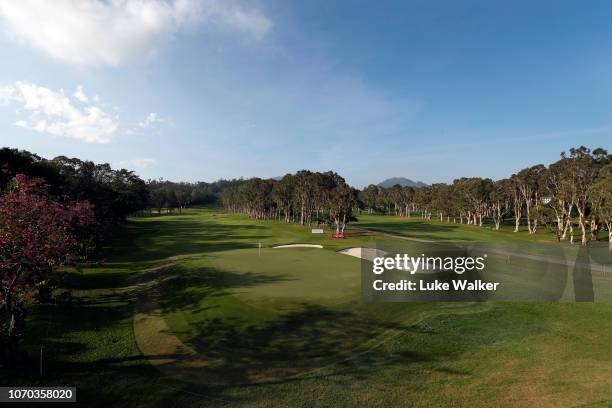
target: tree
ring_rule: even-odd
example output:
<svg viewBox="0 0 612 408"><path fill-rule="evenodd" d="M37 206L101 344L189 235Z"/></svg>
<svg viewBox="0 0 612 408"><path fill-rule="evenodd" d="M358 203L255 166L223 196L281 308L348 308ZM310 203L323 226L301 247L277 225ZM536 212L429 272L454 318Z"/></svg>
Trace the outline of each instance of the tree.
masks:
<svg viewBox="0 0 612 408"><path fill-rule="evenodd" d="M361 193L361 199L366 206L369 215L376 211L377 205L377 200L379 192L379 188L375 185L371 184L365 188Z"/></svg>
<svg viewBox="0 0 612 408"><path fill-rule="evenodd" d="M292 175L288 174L281 179L278 183L274 184L272 191L272 198L277 208L281 209L283 212L285 222L289 222L291 218L292 208L292 199L294 195L294 179Z"/></svg>
<svg viewBox="0 0 612 408"><path fill-rule="evenodd" d="M522 215L523 203L520 189L519 188L519 182L516 176L514 175L510 178L509 189L509 193L512 199L513 209L514 214L515 224L514 232L519 232L520 222Z"/></svg>
<svg viewBox="0 0 612 408"><path fill-rule="evenodd" d="M593 212L606 227L608 231L609 250L612 251L612 164L608 164L601 168L595 181L590 188L589 193L589 197L593 205Z"/></svg>
<svg viewBox="0 0 612 408"><path fill-rule="evenodd" d="M329 212L336 228L337 233L344 232L347 223L351 217L351 210L357 201L357 191L347 185L345 181L337 175L335 175L334 180L335 184L330 193L329 208Z"/></svg>
<svg viewBox="0 0 612 408"><path fill-rule="evenodd" d="M512 182L508 179L502 179L494 182L490 194L490 199L491 211L496 230L499 230L504 216L510 211L512 199L513 199L512 192Z"/></svg>
<svg viewBox="0 0 612 408"><path fill-rule="evenodd" d="M462 222L464 215L470 224L482 226L484 217L487 207L488 198L493 184L491 179L473 178L462 178L454 181L454 191L460 207L460 217Z"/></svg>
<svg viewBox="0 0 612 408"><path fill-rule="evenodd" d="M295 199L298 205L300 214L300 224L303 225L309 222L310 218L310 210L312 206L313 190L314 190L312 172L305 170L298 171L295 176L295 187L294 191Z"/></svg>
<svg viewBox="0 0 612 408"><path fill-rule="evenodd" d="M422 218L431 219L431 206L432 188L429 186L420 187L415 189L414 200L419 209L421 213Z"/></svg>
<svg viewBox="0 0 612 408"><path fill-rule="evenodd" d="M404 186L402 189L402 203L404 207L404 215L409 218L410 218L411 214L411 210L414 203L415 190L413 187L409 186Z"/></svg>
<svg viewBox="0 0 612 408"><path fill-rule="evenodd" d="M579 216L578 220L581 231L581 241L582 245L587 245L586 228L587 213L589 202L589 196L592 186L601 167L609 162L609 158L605 149L595 149L591 154L591 150L583 146L570 149L568 172L568 181L576 191L573 197L575 207ZM566 157L563 152L562 157Z"/></svg>
<svg viewBox="0 0 612 408"><path fill-rule="evenodd" d="M575 187L568 176L569 172L570 160L563 156L560 160L550 165L543 176L543 194L547 195L546 200L549 207L553 210L556 220L556 234L559 241L566 239L567 231L571 223L571 215L575 201Z"/></svg>
<svg viewBox="0 0 612 408"><path fill-rule="evenodd" d="M535 233L537 229L537 222L532 221L532 209L534 206L539 204L540 195L539 186L539 181L546 168L543 165L539 164L523 170L512 176L525 206L527 219L528 231L531 234Z"/></svg>
<svg viewBox="0 0 612 408"><path fill-rule="evenodd" d="M451 187L443 183L436 184L431 184L431 198L432 202L431 206L433 210L437 212L440 221L443 221L444 214L448 214L451 208L450 203Z"/></svg>
<svg viewBox="0 0 612 408"><path fill-rule="evenodd" d="M94 218L92 205L87 201L67 203L62 203L48 195L48 188L43 179L37 178L32 179L19 173L8 185L7 190L0 198L0 271L2 282L2 289L0 293L0 308L4 310L4 317L0 326L1 346L5 363L14 359L18 343L23 334L25 318L25 304L35 298L35 292L41 288L47 286L54 270L63 265L76 263L80 243L77 237L78 230L93 223Z"/></svg>

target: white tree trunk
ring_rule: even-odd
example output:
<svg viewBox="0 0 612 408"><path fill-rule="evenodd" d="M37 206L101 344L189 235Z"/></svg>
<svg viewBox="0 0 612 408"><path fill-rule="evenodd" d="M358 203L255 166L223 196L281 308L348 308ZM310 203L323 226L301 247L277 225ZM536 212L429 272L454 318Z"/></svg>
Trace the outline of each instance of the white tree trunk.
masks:
<svg viewBox="0 0 612 408"><path fill-rule="evenodd" d="M587 244L586 233L586 220L582 212L579 212L579 224L581 231L581 242L582 246Z"/></svg>
<svg viewBox="0 0 612 408"><path fill-rule="evenodd" d="M530 214L530 205L528 204L526 204L526 213L527 219L528 233L530 234L534 233L532 231L532 229Z"/></svg>

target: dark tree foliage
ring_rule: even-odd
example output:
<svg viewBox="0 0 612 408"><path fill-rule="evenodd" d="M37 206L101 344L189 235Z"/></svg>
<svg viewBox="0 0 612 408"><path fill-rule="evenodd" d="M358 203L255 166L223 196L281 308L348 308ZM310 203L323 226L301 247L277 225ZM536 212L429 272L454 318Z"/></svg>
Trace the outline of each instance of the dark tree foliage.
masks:
<svg viewBox="0 0 612 408"><path fill-rule="evenodd" d="M343 232L348 222L354 219L352 212L358 203L358 191L347 184L344 179L336 173L330 171L322 173L303 170L293 175L288 173L280 180L253 178L248 180L238 187L225 189L221 194L224 207L227 211L243 213L257 219L282 219L286 222L298 222L302 224L328 224L334 226L337 232Z"/></svg>
<svg viewBox="0 0 612 408"><path fill-rule="evenodd" d="M93 213L91 204L86 201L60 201L48 194L48 186L42 178L30 178L23 174L18 174L7 186L0 199L0 365L12 364L16 361L18 343L24 334L25 318L25 307L28 303L49 301L56 277L57 268L66 265L75 265L82 248L79 231L93 223Z"/></svg>
<svg viewBox="0 0 612 408"><path fill-rule="evenodd" d="M0 187L3 191L11 179L18 174L42 178L48 183L50 193L56 196L62 196L81 201L86 200L94 205L95 218L98 223L117 223L125 219L129 215L146 207L148 200L148 191L145 182L132 172L124 169L114 171L109 164L96 164L90 161L83 161L79 159L61 156L48 160L26 151L7 148L2 148L0 152Z"/></svg>
<svg viewBox="0 0 612 408"><path fill-rule="evenodd" d="M44 178L51 186L52 192L54 187L59 184L59 174L49 161L27 151L8 148L2 148L0 151L0 190L5 190L9 182L18 174L24 174L33 177Z"/></svg>
<svg viewBox="0 0 612 408"><path fill-rule="evenodd" d="M173 182L161 179L159 180L148 180L147 185L149 197L148 206L161 214L163 210L169 211L178 210L179 214L184 208L192 206L212 204L220 201L221 193L228 188L233 188L244 184L246 180L240 179L235 179L229 180L221 179L212 183L202 182L189 183L187 182Z"/></svg>

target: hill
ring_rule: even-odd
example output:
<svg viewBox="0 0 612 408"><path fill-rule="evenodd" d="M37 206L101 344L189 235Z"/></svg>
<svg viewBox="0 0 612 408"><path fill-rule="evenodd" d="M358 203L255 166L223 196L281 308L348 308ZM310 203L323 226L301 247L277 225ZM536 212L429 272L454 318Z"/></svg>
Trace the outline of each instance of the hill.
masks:
<svg viewBox="0 0 612 408"><path fill-rule="evenodd" d="M387 179L378 184L377 186L386 188L391 187L397 184L402 185L400 186L421 187L426 186L426 184L422 182L418 181L416 182L410 179L403 177L393 177L388 179Z"/></svg>

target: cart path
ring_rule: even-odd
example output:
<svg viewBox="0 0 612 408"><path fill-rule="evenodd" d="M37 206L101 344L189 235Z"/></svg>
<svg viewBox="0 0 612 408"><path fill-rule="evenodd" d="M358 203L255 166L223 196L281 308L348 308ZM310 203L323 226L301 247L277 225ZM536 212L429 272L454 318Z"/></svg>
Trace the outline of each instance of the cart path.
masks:
<svg viewBox="0 0 612 408"><path fill-rule="evenodd" d="M593 271L601 272L605 274L612 273L612 265L601 264L593 261L590 263L567 259L560 259L544 255L540 255L501 250L492 248L487 248L487 252L493 254L500 256L513 257L557 264L569 267L589 268ZM463 244L451 244L438 241L395 234L354 226L350 228L370 234L382 236L395 239L440 245L446 245L469 246L469 243Z"/></svg>

